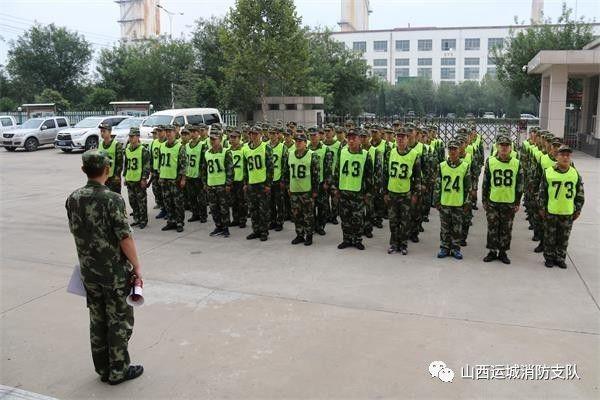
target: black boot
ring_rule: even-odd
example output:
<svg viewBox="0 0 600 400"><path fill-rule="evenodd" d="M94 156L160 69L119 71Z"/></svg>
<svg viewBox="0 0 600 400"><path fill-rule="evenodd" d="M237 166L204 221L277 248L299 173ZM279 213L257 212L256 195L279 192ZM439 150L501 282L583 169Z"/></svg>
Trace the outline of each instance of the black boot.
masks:
<svg viewBox="0 0 600 400"><path fill-rule="evenodd" d="M312 245L313 241L312 239L312 235L306 235L306 240L305 238L304 244L305 246L309 246Z"/></svg>
<svg viewBox="0 0 600 400"><path fill-rule="evenodd" d="M304 242L305 240L303 236L299 235L297 235L291 242L292 245L296 245Z"/></svg>
<svg viewBox="0 0 600 400"><path fill-rule="evenodd" d="M506 264L510 264L511 262L511 261L508 257L505 251L500 251L498 255L498 259L503 263Z"/></svg>
<svg viewBox="0 0 600 400"><path fill-rule="evenodd" d="M489 252L483 259L484 262L490 262L496 260L498 257L496 252L492 250L489 251Z"/></svg>

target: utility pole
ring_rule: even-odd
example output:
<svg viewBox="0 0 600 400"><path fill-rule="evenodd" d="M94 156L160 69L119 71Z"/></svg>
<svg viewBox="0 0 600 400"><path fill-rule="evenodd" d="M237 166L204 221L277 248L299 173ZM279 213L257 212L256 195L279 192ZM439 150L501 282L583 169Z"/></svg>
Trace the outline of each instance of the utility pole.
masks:
<svg viewBox="0 0 600 400"><path fill-rule="evenodd" d="M174 97L174 83L171 83L171 103L172 109L176 108L174 106L175 95Z"/></svg>

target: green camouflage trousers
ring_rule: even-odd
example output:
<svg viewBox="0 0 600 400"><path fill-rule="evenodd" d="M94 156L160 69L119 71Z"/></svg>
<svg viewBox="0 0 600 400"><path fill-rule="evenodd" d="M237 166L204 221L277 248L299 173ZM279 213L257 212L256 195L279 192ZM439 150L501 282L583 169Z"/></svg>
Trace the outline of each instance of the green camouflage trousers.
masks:
<svg viewBox="0 0 600 400"><path fill-rule="evenodd" d="M295 225L295 231L298 236L305 236L313 234L315 221L314 214L314 203L311 192L307 192L303 193L290 193L292 219Z"/></svg>
<svg viewBox="0 0 600 400"><path fill-rule="evenodd" d="M466 211L461 207L461 209L463 212L463 216L461 219L461 239L466 241L469 231L473 217L473 211L471 207ZM471 204L469 201L469 205Z"/></svg>
<svg viewBox="0 0 600 400"><path fill-rule="evenodd" d="M398 248L402 248L407 247L407 241L409 233L409 229L411 204L411 192L402 194L396 193L389 193L389 202L388 209L390 233L390 239L389 244Z"/></svg>
<svg viewBox="0 0 600 400"><path fill-rule="evenodd" d="M244 223L246 223L248 211L245 194L243 190L243 181L236 181L238 182L233 182L231 194L231 210L233 222L237 222L237 225Z"/></svg>
<svg viewBox="0 0 600 400"><path fill-rule="evenodd" d="M422 215L422 207L423 197L420 192L416 191L417 197L417 203L411 206L410 216L409 233L409 237L416 236L417 238L420 232L419 229L422 223L423 216Z"/></svg>
<svg viewBox="0 0 600 400"><path fill-rule="evenodd" d="M373 224L376 217L374 207L374 195L370 192L367 196L364 206L364 216L363 220L364 222L364 226L363 233L368 233L373 231Z"/></svg>
<svg viewBox="0 0 600 400"><path fill-rule="evenodd" d="M323 182L319 186L317 197L314 202L315 206L314 208L315 210L315 227L323 230L330 216L330 208L328 196L327 192L324 187Z"/></svg>
<svg viewBox="0 0 600 400"><path fill-rule="evenodd" d="M439 214L440 218L440 247L449 250L460 250L460 242L463 236L463 220L466 214L463 209L463 207L444 206L440 206Z"/></svg>
<svg viewBox="0 0 600 400"><path fill-rule="evenodd" d="M364 219L365 211L364 194L360 192L340 191L339 210L341 221L341 225L343 236L343 241L349 243L354 244L362 242L362 235L364 231Z"/></svg>
<svg viewBox="0 0 600 400"><path fill-rule="evenodd" d="M514 218L513 204L507 203L494 203L490 202L486 213L488 229L487 230L487 241L486 248L493 250L505 251L510 249L513 222Z"/></svg>
<svg viewBox="0 0 600 400"><path fill-rule="evenodd" d="M383 194L381 190L377 190L373 198L373 223L382 223L384 217L388 217L388 211L385 203Z"/></svg>
<svg viewBox="0 0 600 400"><path fill-rule="evenodd" d="M186 178L186 184L184 188L184 194L187 200L187 202L193 215L198 216L203 219L207 219L207 203L206 192L201 178Z"/></svg>
<svg viewBox="0 0 600 400"><path fill-rule="evenodd" d="M184 225L185 210L184 209L184 198L182 190L179 187L176 179L160 179L161 191L162 191L164 206L168 216L168 222L176 224L180 226Z"/></svg>
<svg viewBox="0 0 600 400"><path fill-rule="evenodd" d="M141 182L126 182L127 189L129 202L133 212L133 217L134 221L147 224L148 220L147 201L147 193L146 189L141 187Z"/></svg>
<svg viewBox="0 0 600 400"><path fill-rule="evenodd" d="M220 186L208 187L208 197L211 214L216 227L219 228L225 228L229 226L230 219L229 216L229 194L226 190L224 185Z"/></svg>
<svg viewBox="0 0 600 400"><path fill-rule="evenodd" d="M544 239L543 243L544 253L543 252L545 260L561 261L565 261L566 257L569 238L573 223L573 219L572 215L557 215L547 214L544 220Z"/></svg>
<svg viewBox="0 0 600 400"><path fill-rule="evenodd" d="M155 200L155 204L159 206L161 209L164 208L164 203L163 201L161 187L158 178L158 171L153 171L153 176L155 176L152 183L152 189Z"/></svg>
<svg viewBox="0 0 600 400"><path fill-rule="evenodd" d="M329 206L330 211L329 218L332 219L336 218L340 215L339 208L339 200L335 195L331 187L328 191L328 201L330 201L330 208Z"/></svg>
<svg viewBox="0 0 600 400"><path fill-rule="evenodd" d="M283 191L280 185L281 181L275 181L271 186L270 196L271 196L270 202L271 206L271 223L282 225L284 221L285 216Z"/></svg>
<svg viewBox="0 0 600 400"><path fill-rule="evenodd" d="M246 191L248 206L250 214L253 232L257 234L267 235L271 219L270 214L271 209L270 204L270 196L265 193L265 184L252 184L247 186L247 193Z"/></svg>
<svg viewBox="0 0 600 400"><path fill-rule="evenodd" d="M84 282L87 295L87 306L89 310L90 322L90 337L92 357L95 369L98 374L112 381L121 379L128 369L130 362L128 350L128 342L132 333L134 322L133 308L126 303L126 297L129 293L129 286L117 288L94 283Z"/></svg>
<svg viewBox="0 0 600 400"><path fill-rule="evenodd" d="M121 180L116 177L112 177L108 178L105 184L111 191L121 194Z"/></svg>

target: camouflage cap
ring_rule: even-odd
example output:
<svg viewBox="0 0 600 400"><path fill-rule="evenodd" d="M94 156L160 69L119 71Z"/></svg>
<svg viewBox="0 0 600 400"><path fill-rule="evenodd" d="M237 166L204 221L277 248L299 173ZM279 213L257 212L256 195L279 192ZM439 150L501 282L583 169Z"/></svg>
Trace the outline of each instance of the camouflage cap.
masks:
<svg viewBox="0 0 600 400"><path fill-rule="evenodd" d="M563 140L562 139L558 137L554 137L551 142L552 146L559 146L563 144Z"/></svg>
<svg viewBox="0 0 600 400"><path fill-rule="evenodd" d="M359 129L358 131L358 135L361 137L368 137L370 135L370 131L366 129Z"/></svg>
<svg viewBox="0 0 600 400"><path fill-rule="evenodd" d="M359 133L354 129L353 128L349 129L346 133L347 138L348 137L353 136L357 136Z"/></svg>
<svg viewBox="0 0 600 400"><path fill-rule="evenodd" d="M512 142L510 138L508 136L504 135L499 135L496 141L497 144L512 144Z"/></svg>
<svg viewBox="0 0 600 400"><path fill-rule="evenodd" d="M318 135L320 132L319 131L315 129L316 130L310 130L309 128L309 135L313 136L314 135Z"/></svg>
<svg viewBox="0 0 600 400"><path fill-rule="evenodd" d="M204 123L199 123L201 124L196 125L198 129L206 129L209 127Z"/></svg>
<svg viewBox="0 0 600 400"><path fill-rule="evenodd" d="M410 130L404 127L397 130L395 133L396 136L407 136L410 132Z"/></svg>
<svg viewBox="0 0 600 400"><path fill-rule="evenodd" d="M294 139L297 141L307 141L307 137L305 133L301 132L297 133Z"/></svg>
<svg viewBox="0 0 600 400"><path fill-rule="evenodd" d="M345 132L345 128L341 126L336 126L335 128L335 132L338 133L343 133Z"/></svg>
<svg viewBox="0 0 600 400"><path fill-rule="evenodd" d="M183 128L189 130L191 130L193 127L193 125L191 124L185 124Z"/></svg>
<svg viewBox="0 0 600 400"><path fill-rule="evenodd" d="M131 127L129 131L129 136L140 136L140 129L137 127Z"/></svg>
<svg viewBox="0 0 600 400"><path fill-rule="evenodd" d="M235 128L230 132L228 134L229 137L237 137L241 135L241 133L239 129Z"/></svg>
<svg viewBox="0 0 600 400"><path fill-rule="evenodd" d="M448 149L453 148L458 148L460 147L460 143L456 140L450 140L447 145L447 147Z"/></svg>
<svg viewBox="0 0 600 400"><path fill-rule="evenodd" d="M104 167L110 165L110 159L106 152L95 149L89 150L83 153L82 158L82 163L84 168L89 168L96 169Z"/></svg>
<svg viewBox="0 0 600 400"><path fill-rule="evenodd" d="M304 133L305 131L305 130L304 126L300 125L296 127L296 133Z"/></svg>
<svg viewBox="0 0 600 400"><path fill-rule="evenodd" d="M558 150L559 153L563 152L567 152L572 153L573 151L571 147L565 144L564 144L560 146Z"/></svg>
<svg viewBox="0 0 600 400"><path fill-rule="evenodd" d="M103 122L99 124L99 129L103 130L112 131L112 126L104 122Z"/></svg>
<svg viewBox="0 0 600 400"><path fill-rule="evenodd" d="M404 125L404 127L409 129L410 131L411 133L414 128L415 130L415 124L410 122Z"/></svg>
<svg viewBox="0 0 600 400"><path fill-rule="evenodd" d="M468 129L464 127L460 128L457 131L458 134L468 134Z"/></svg>
<svg viewBox="0 0 600 400"><path fill-rule="evenodd" d="M294 121L289 121L286 125L289 127L293 127L297 126L297 123Z"/></svg>
<svg viewBox="0 0 600 400"><path fill-rule="evenodd" d="M186 128L183 128L180 132L181 135L188 135L190 134L190 130Z"/></svg>
<svg viewBox="0 0 600 400"><path fill-rule="evenodd" d="M399 126L401 125L401 121L396 119L396 121L395 119L392 123L393 126Z"/></svg>
<svg viewBox="0 0 600 400"><path fill-rule="evenodd" d="M154 127L152 131L152 132L156 132L156 133L164 130L164 127L161 125L157 125L159 126Z"/></svg>
<svg viewBox="0 0 600 400"><path fill-rule="evenodd" d="M353 120L351 119L347 119L344 124L344 125L348 126L349 125L355 126L355 124Z"/></svg>
<svg viewBox="0 0 600 400"><path fill-rule="evenodd" d="M310 133L318 133L318 128L317 126L313 126L309 128L308 131Z"/></svg>
<svg viewBox="0 0 600 400"><path fill-rule="evenodd" d="M174 125L168 124L169 125L165 125L164 128L165 131L172 131L176 128L175 127Z"/></svg>

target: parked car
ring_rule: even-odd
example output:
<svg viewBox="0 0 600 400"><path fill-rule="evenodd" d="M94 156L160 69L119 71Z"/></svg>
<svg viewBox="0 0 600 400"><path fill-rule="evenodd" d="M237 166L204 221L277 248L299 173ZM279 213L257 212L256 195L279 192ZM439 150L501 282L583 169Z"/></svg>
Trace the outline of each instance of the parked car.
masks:
<svg viewBox="0 0 600 400"><path fill-rule="evenodd" d="M475 118L474 114L469 112L469 114L468 112L465 116L466 119L473 119Z"/></svg>
<svg viewBox="0 0 600 400"><path fill-rule="evenodd" d="M446 116L446 118L453 119L457 118L456 117L456 114L454 113L447 113Z"/></svg>
<svg viewBox="0 0 600 400"><path fill-rule="evenodd" d="M145 120L140 127L141 137L141 142L148 145L152 140L152 132L153 128L159 125L165 125L177 123L182 126L189 124L198 124L203 123L209 126L215 123L219 123L224 125L219 111L215 108L188 108L186 109L170 109L161 111L154 113Z"/></svg>
<svg viewBox="0 0 600 400"><path fill-rule="evenodd" d="M540 121L538 120L540 119L532 114L523 113L525 114L520 114L520 118L521 120L532 121Z"/></svg>
<svg viewBox="0 0 600 400"><path fill-rule="evenodd" d="M39 146L53 144L55 136L60 129L69 127L68 120L64 117L42 117L38 118L32 118L26 121L21 125L14 129L2 133L2 145L8 151L14 151L18 148L24 147L26 151L35 151Z"/></svg>
<svg viewBox="0 0 600 400"><path fill-rule="evenodd" d="M128 118L122 121L112 129L111 136L124 146L128 141L129 136L130 128L135 127L140 127L143 122L147 117L131 117L133 118Z"/></svg>
<svg viewBox="0 0 600 400"><path fill-rule="evenodd" d="M416 117L416 113L412 110L409 110L406 115L406 117Z"/></svg>
<svg viewBox="0 0 600 400"><path fill-rule="evenodd" d="M484 119L496 119L496 117L494 113L492 112L485 112L482 117Z"/></svg>
<svg viewBox="0 0 600 400"><path fill-rule="evenodd" d="M54 141L55 147L60 149L64 152L70 152L73 150L87 150L97 148L100 140L100 135L99 124L105 123L111 126L116 126L125 119L131 118L128 116L106 116L88 117L80 121L71 128L60 130L56 136Z"/></svg>
<svg viewBox="0 0 600 400"><path fill-rule="evenodd" d="M17 125L16 119L12 116L8 116L0 115L0 133L17 128L18 123Z"/></svg>

